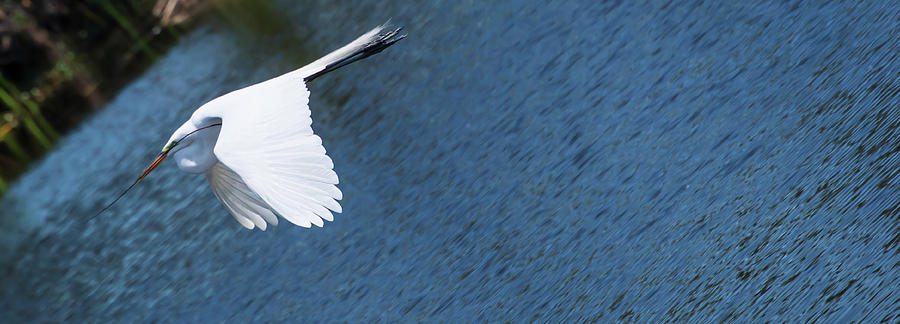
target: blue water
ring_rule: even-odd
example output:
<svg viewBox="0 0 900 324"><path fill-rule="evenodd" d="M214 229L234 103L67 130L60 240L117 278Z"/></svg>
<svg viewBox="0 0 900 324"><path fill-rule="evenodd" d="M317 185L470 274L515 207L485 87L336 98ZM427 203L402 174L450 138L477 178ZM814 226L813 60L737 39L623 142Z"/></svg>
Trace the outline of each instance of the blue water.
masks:
<svg viewBox="0 0 900 324"><path fill-rule="evenodd" d="M732 5L716 2L453 2L391 4L311 1L301 6L285 1L277 11L285 25L263 33L213 21L200 26L15 184L0 206L7 260L0 270L0 306L5 320L84 321L495 322L665 321L890 322L900 321L900 224L899 84L900 7L877 1L835 1L824 3L769 1ZM264 232L243 230L216 200L202 176L186 175L167 162L103 217L88 219L135 178L177 126L199 105L220 94L292 70L390 18L406 27L409 37L381 54L311 83L314 129L321 135L342 182L344 212L324 227L308 230L284 224Z"/></svg>

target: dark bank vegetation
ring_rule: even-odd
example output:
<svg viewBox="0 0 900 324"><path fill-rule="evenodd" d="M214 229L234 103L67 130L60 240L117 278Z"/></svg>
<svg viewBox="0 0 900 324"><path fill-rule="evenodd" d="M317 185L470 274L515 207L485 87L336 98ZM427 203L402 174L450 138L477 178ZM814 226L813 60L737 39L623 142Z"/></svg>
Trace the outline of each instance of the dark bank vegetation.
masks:
<svg viewBox="0 0 900 324"><path fill-rule="evenodd" d="M0 195L7 190L10 181L27 169L28 165L50 150L56 140L79 123L83 118L100 107L102 103L122 87L126 82L139 74L191 27L191 22L203 13L232 6L231 1L175 0L93 0L79 1L57 0L0 0Z"/></svg>

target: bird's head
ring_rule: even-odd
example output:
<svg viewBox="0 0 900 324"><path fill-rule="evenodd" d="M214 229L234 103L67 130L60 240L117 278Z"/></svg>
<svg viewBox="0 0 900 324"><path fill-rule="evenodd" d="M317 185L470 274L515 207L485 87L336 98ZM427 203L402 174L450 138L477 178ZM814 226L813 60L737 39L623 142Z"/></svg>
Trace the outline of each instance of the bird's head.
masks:
<svg viewBox="0 0 900 324"><path fill-rule="evenodd" d="M143 172L137 181L139 182L158 166L167 156L176 154L176 153L192 146L196 139L193 135L198 132L218 126L221 126L221 121L200 127L196 127L189 121L185 123L175 131L155 159ZM219 132L215 132L216 137Z"/></svg>
<svg viewBox="0 0 900 324"><path fill-rule="evenodd" d="M165 146L161 150L160 154L173 154L191 145L194 139L189 136L200 129L194 125L189 120L181 125L178 129L176 129L167 141Z"/></svg>

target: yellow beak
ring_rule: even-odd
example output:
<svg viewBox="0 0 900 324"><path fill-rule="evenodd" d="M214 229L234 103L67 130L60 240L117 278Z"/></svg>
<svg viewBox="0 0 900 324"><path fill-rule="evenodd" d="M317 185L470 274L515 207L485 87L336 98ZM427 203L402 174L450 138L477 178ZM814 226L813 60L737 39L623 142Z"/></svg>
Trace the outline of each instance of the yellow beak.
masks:
<svg viewBox="0 0 900 324"><path fill-rule="evenodd" d="M153 162L143 171L142 175L138 178L136 182L139 182L145 177L163 161L167 156L167 151L163 152L161 152Z"/></svg>

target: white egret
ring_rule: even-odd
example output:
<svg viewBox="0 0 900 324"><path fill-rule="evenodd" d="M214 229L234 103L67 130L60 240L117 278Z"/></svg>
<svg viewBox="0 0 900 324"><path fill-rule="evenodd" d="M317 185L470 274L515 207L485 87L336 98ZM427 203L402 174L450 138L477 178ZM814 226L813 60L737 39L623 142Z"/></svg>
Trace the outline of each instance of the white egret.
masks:
<svg viewBox="0 0 900 324"><path fill-rule="evenodd" d="M320 138L313 133L308 91L306 83L324 74L377 53L406 37L399 34L400 29L382 33L385 26L378 26L346 45L299 69L269 80L217 97L198 108L189 119L174 132L155 160L147 167L134 183L98 214L106 210L158 166L167 156L172 155L181 170L190 173L205 173L214 193L240 224L249 229L257 227L265 231L267 224L278 225L278 215L301 227L323 226L323 220L333 221L332 212L339 213L343 210L337 201L342 199L342 193L337 187L338 181L331 158L327 155Z"/></svg>

